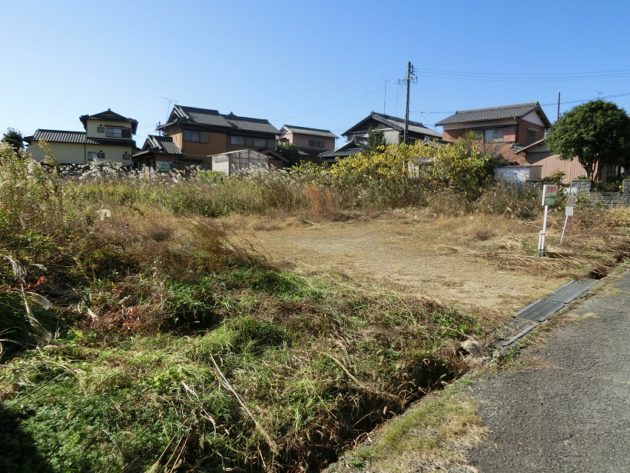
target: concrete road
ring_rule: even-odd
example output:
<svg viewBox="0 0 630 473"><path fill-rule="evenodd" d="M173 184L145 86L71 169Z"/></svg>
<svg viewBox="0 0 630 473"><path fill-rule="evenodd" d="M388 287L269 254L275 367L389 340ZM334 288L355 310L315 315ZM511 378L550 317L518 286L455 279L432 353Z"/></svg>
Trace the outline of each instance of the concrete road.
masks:
<svg viewBox="0 0 630 473"><path fill-rule="evenodd" d="M480 406L481 413L490 430L487 441L469 453L469 464L483 473L502 472L616 472L630 472L630 269L620 276L612 276L603 289L561 317L574 318L574 322L555 330L543 348L533 349L529 352L541 360L524 369L497 374L474 383L471 389Z"/></svg>

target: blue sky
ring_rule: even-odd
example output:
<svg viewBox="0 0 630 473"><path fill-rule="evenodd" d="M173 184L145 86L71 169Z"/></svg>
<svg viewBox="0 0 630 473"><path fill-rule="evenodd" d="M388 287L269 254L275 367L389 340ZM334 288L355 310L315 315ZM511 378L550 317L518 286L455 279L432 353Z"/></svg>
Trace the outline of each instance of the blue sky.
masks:
<svg viewBox="0 0 630 473"><path fill-rule="evenodd" d="M38 128L81 130L80 115L110 109L139 120L138 145L167 116L168 98L185 105L216 109L221 112L269 119L278 128L284 123L330 129L339 134L372 111L404 116L404 87L396 82L404 76L407 60L415 65L419 81L412 86L411 118L431 126L454 110L532 101L540 101L551 120L555 120L557 92L561 91L563 102L619 95L610 99L630 111L630 1L448 1L260 1L110 1L106 2L5 0L0 3L3 18L0 36L4 57L0 81L0 132L11 126L29 136ZM564 103L563 112L576 104Z"/></svg>

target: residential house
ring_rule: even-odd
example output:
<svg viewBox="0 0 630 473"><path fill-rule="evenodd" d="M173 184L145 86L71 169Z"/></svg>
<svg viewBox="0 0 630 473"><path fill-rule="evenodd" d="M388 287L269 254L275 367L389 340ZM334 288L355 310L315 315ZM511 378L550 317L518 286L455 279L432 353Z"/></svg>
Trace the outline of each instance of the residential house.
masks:
<svg viewBox="0 0 630 473"><path fill-rule="evenodd" d="M180 148L174 142L171 137L153 135L149 135L146 140L140 151L132 156L134 167L139 168L148 167L160 171L169 171L172 169L183 169L188 166L201 164L201 160L195 160L187 159Z"/></svg>
<svg viewBox="0 0 630 473"><path fill-rule="evenodd" d="M383 137L386 144L399 144L403 142L403 137L405 125L405 119L374 112L367 116L342 134L347 139L347 143L335 150L326 152L320 154L321 159L328 162L333 162L337 159L353 155L362 151L367 143L369 133L373 131L378 131L383 133ZM410 120L408 123L408 142L412 143L416 141L431 140L441 140L441 134L425 126L422 123Z"/></svg>
<svg viewBox="0 0 630 473"><path fill-rule="evenodd" d="M279 132L268 120L238 116L232 113L228 114L222 114L215 110L175 105L172 110L166 123L158 127L182 152L186 159L201 162L207 167L211 167L211 156L217 154L244 149L252 149L258 151L275 149L276 136Z"/></svg>
<svg viewBox="0 0 630 473"><path fill-rule="evenodd" d="M545 142L545 137L527 146L521 148L515 152L525 157L526 165L540 167L539 174L541 178L549 177L563 173L562 182L569 184L572 180L587 176L586 171L576 158L569 160L562 160L559 155L553 153L548 147Z"/></svg>
<svg viewBox="0 0 630 473"><path fill-rule="evenodd" d="M508 163L526 165L525 154L517 152L522 148L543 139L547 128L551 125L541 106L538 102L459 111L435 124L443 127L442 139L447 142L452 142L468 133L473 133L478 139L482 141L485 149Z"/></svg>
<svg viewBox="0 0 630 473"><path fill-rule="evenodd" d="M317 160L319 155L323 152L331 151L335 149L335 141L337 136L329 130L310 128L286 124L281 127L278 139L279 142L289 143L297 148L299 153L298 159Z"/></svg>
<svg viewBox="0 0 630 473"><path fill-rule="evenodd" d="M119 163L126 165L132 165L131 156L136 150L136 144L133 138L137 130L138 120L125 117L109 109L103 112L92 115L82 115L80 119L85 131L71 131L47 129L39 129L31 136L26 137L25 141L29 144L29 151L34 159L41 161L48 152L61 164L85 164L96 161Z"/></svg>

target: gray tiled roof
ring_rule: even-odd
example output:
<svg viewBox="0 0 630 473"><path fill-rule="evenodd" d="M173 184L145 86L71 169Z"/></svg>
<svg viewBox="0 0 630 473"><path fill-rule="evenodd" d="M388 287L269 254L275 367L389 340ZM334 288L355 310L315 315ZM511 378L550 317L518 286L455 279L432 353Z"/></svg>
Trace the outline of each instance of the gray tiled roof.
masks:
<svg viewBox="0 0 630 473"><path fill-rule="evenodd" d="M106 144L130 146L135 146L135 142L131 139L127 139L95 138L87 137L85 132L59 130L39 129L33 135L25 138L25 139L29 144L33 141L43 141L53 143L85 144L102 145Z"/></svg>
<svg viewBox="0 0 630 473"><path fill-rule="evenodd" d="M404 119L402 118L396 117L375 112L371 112L370 115L343 133L344 136L354 131L365 131L365 128L360 128L364 123L370 120L374 120L387 126L400 131L404 131ZM410 132L436 138L441 138L441 133L440 133L425 126L419 122L409 120L408 125Z"/></svg>
<svg viewBox="0 0 630 473"><path fill-rule="evenodd" d="M176 105L173 109L169 118L169 123L191 124L204 126L225 128L237 130L266 133L274 134L279 132L268 120L237 116L232 113L225 115L220 113L216 110Z"/></svg>
<svg viewBox="0 0 630 473"><path fill-rule="evenodd" d="M173 141L171 137L159 136L153 135L149 135L147 138L143 147L143 151L148 149L169 154L182 154L181 149Z"/></svg>
<svg viewBox="0 0 630 473"><path fill-rule="evenodd" d="M137 129L138 121L134 119L126 117L114 112L110 109L106 110L106 111L91 115L83 115L79 118L85 127L88 119L95 120L112 121L125 122L129 122L132 126L132 133L136 133Z"/></svg>
<svg viewBox="0 0 630 473"><path fill-rule="evenodd" d="M64 143L83 144L98 144L95 140L86 137L86 132L56 130L38 129L29 139L33 141L40 141Z"/></svg>
<svg viewBox="0 0 630 473"><path fill-rule="evenodd" d="M205 125L225 127L231 127L232 125L216 110L204 109L192 107L180 106L175 106L172 113L178 118L183 119L183 121L189 121L196 124Z"/></svg>
<svg viewBox="0 0 630 473"><path fill-rule="evenodd" d="M268 120L264 119L257 119L245 117L240 117L233 114L225 115L223 116L237 128L241 130L260 132L267 133L277 133L280 131L274 127Z"/></svg>
<svg viewBox="0 0 630 473"><path fill-rule="evenodd" d="M340 147L335 150L328 151L320 153L319 156L320 158L327 159L339 157L345 157L353 155L363 151L356 143L351 141L346 143Z"/></svg>
<svg viewBox="0 0 630 473"><path fill-rule="evenodd" d="M441 138L442 134L425 126L420 122L413 121L409 120L408 125L409 131L434 137ZM400 129L404 129L404 119L388 115L372 112L372 115L377 118L385 124L388 124L394 128Z"/></svg>
<svg viewBox="0 0 630 473"><path fill-rule="evenodd" d="M337 138L337 136L329 130L320 129L304 127L292 125L288 125L284 124L282 129L286 129L292 133L312 135L313 136L317 136L333 138Z"/></svg>
<svg viewBox="0 0 630 473"><path fill-rule="evenodd" d="M547 118L537 102L527 103L503 106L459 111L452 115L436 123L436 125L443 125L478 122L517 118L521 118L535 110L539 110L542 114L546 126L550 126Z"/></svg>

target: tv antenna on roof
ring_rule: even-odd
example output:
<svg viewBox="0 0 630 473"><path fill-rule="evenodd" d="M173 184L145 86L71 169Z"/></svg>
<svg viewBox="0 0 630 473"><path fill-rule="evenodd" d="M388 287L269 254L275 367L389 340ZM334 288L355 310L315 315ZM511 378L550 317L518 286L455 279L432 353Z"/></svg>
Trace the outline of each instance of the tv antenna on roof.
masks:
<svg viewBox="0 0 630 473"><path fill-rule="evenodd" d="M159 96L160 99L167 101L167 106L165 123L168 122L169 112L172 104L179 102L175 99L172 99L167 97Z"/></svg>

